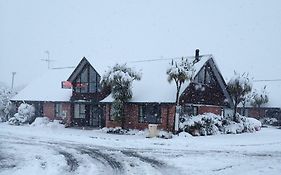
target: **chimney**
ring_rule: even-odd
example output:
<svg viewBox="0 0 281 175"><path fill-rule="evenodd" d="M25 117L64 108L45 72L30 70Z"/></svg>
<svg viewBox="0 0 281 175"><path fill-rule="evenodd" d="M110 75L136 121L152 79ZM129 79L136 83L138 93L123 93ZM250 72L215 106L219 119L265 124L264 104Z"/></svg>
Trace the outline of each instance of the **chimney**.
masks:
<svg viewBox="0 0 281 175"><path fill-rule="evenodd" d="M193 62L194 64L200 61L200 55L199 54L200 50L198 49L196 49L195 52L195 58Z"/></svg>

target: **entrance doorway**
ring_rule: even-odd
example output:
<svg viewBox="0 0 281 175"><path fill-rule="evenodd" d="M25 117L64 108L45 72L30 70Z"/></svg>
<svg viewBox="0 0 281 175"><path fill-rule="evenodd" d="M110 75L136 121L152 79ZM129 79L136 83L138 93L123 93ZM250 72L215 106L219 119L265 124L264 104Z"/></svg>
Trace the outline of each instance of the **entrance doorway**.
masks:
<svg viewBox="0 0 281 175"><path fill-rule="evenodd" d="M88 108L90 108L89 115L89 125L93 127L97 127L101 128L104 127L103 122L103 111L102 107L101 107L98 105L93 105L92 107L92 105Z"/></svg>

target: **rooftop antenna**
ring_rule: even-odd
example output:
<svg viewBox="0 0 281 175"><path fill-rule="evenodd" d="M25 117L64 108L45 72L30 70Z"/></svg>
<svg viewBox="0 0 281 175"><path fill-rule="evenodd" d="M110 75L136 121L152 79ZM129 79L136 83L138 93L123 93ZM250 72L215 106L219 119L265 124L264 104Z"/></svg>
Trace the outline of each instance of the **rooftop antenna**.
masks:
<svg viewBox="0 0 281 175"><path fill-rule="evenodd" d="M56 60L51 60L50 57L50 53L47 49L45 52L47 55L47 59L41 59L39 60L47 62L48 66L48 69L50 69L50 62L54 61Z"/></svg>

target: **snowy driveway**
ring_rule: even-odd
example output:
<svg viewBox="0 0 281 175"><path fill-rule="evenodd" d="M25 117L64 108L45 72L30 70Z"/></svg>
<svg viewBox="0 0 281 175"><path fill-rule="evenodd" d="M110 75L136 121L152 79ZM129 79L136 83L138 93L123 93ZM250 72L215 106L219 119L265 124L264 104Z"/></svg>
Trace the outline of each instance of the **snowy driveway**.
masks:
<svg viewBox="0 0 281 175"><path fill-rule="evenodd" d="M275 129L265 129L259 133L235 135L189 138L174 138L169 140L159 139L147 139L142 136L125 136L105 134L98 131L87 131L61 128L55 129L45 128L19 127L11 126L0 124L0 175L45 174L59 175L70 174L133 174L256 174L280 174L281 170L281 130Z"/></svg>
<svg viewBox="0 0 281 175"><path fill-rule="evenodd" d="M172 172L177 172L177 168L169 166L164 162L151 157L142 155L143 154L149 154L153 151L151 150L116 149L108 147L66 142L46 141L39 140L33 137L29 138L25 138L0 134L0 174L78 174L109 174L107 175L122 174L172 174ZM179 170L177 174L180 174Z"/></svg>

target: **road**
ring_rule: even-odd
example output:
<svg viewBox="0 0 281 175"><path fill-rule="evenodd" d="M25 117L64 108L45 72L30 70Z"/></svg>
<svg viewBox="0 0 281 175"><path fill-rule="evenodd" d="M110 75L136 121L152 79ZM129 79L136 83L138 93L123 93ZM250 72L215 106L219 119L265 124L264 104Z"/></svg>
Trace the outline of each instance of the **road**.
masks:
<svg viewBox="0 0 281 175"><path fill-rule="evenodd" d="M14 136L0 134L0 174L17 174L36 173L43 172L43 174L55 173L60 174L79 174L83 173L90 174L92 173L97 174L123 175L124 174L149 174L153 171L153 174L171 174L173 173L182 174L180 170L175 167L172 167L163 161L157 159L153 156L147 156L147 154L151 154L152 150L141 149L137 150L129 149L119 149L108 147L100 146L75 143L75 142L48 141L39 139L34 137L28 138L21 138ZM170 154L167 149L166 153Z"/></svg>
<svg viewBox="0 0 281 175"><path fill-rule="evenodd" d="M280 138L281 132L277 129L265 129L261 132L252 134L232 135L190 138L189 140L182 138L168 140L160 139L149 139L133 136L118 136L92 131L61 129L56 130L27 127L16 127L5 125L1 125L0 130L0 175L43 175L47 174L56 175L74 175L78 174L89 175L149 175L200 174L227 174L231 175L242 174L268 174L279 175L281 171L281 143Z"/></svg>

